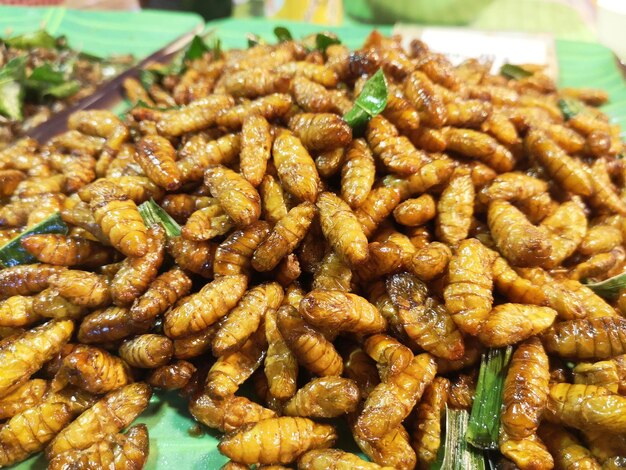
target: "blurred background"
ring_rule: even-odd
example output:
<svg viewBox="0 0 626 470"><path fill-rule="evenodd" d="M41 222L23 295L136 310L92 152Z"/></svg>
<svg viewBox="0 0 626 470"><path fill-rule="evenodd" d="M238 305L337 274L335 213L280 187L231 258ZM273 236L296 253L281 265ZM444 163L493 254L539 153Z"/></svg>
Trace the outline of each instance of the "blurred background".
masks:
<svg viewBox="0 0 626 470"><path fill-rule="evenodd" d="M626 60L626 0L0 0L0 4L15 5L58 5L79 9L122 10L135 10L146 8L187 11L192 11L201 15L207 20L229 17L264 17L300 20L319 24L340 25L359 23L384 23L407 22L428 25L455 25L487 30L553 33L556 38L583 41L598 41L612 48L622 60Z"/></svg>

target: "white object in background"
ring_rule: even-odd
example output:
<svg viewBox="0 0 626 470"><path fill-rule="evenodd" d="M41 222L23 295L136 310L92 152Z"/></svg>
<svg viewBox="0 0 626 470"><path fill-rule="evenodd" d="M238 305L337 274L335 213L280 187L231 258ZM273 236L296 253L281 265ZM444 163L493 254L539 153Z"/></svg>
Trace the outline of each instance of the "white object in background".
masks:
<svg viewBox="0 0 626 470"><path fill-rule="evenodd" d="M626 63L626 0L598 0L597 7L597 16L596 20L598 36L600 42L611 49L619 57L621 61Z"/></svg>
<svg viewBox="0 0 626 470"><path fill-rule="evenodd" d="M442 53L449 57L453 64L457 64L467 59L482 56L492 60L492 72L497 74L504 63L520 64L541 64L546 66L546 73L554 79L558 78L558 67L554 39L552 35L544 33L526 33L487 31L459 28L421 27L406 24L396 24L392 32L401 36L403 46L408 49L411 40L418 38L422 40L435 52Z"/></svg>

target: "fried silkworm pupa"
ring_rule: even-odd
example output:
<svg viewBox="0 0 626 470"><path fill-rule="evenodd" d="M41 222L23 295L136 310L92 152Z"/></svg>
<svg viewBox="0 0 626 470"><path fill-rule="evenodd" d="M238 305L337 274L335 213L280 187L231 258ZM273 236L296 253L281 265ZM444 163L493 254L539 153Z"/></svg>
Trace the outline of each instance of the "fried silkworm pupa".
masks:
<svg viewBox="0 0 626 470"><path fill-rule="evenodd" d="M74 326L72 320L53 320L23 333L6 339L0 349L0 362L4 365L0 374L0 396L3 396L15 390L28 380L32 374L41 368L43 364L53 358L69 340L73 332Z"/></svg>
<svg viewBox="0 0 626 470"><path fill-rule="evenodd" d="M375 163L372 153L367 143L362 139L354 139L350 145L347 152L341 174L341 194L342 198L352 209L356 209L364 202L374 183L376 170Z"/></svg>
<svg viewBox="0 0 626 470"><path fill-rule="evenodd" d="M590 359L606 359L626 353L626 319L618 316L611 317L587 318L574 319L557 323L542 334L542 339L548 352L564 358L585 360Z"/></svg>
<svg viewBox="0 0 626 470"><path fill-rule="evenodd" d="M113 278L111 285L111 293L113 301L116 305L123 306L130 304L147 290L156 277L164 258L165 248L165 231L160 225L156 224L148 230L148 247L146 252L142 257L127 258L123 261L121 266Z"/></svg>
<svg viewBox="0 0 626 470"><path fill-rule="evenodd" d="M189 402L189 411L196 420L204 424L210 428L219 430L221 432L232 432L247 424L256 423L262 420L277 417L275 412L256 403L244 397L230 396L218 400L211 398L208 394L202 393L192 397Z"/></svg>
<svg viewBox="0 0 626 470"><path fill-rule="evenodd" d="M219 325L215 324L210 327L196 334L182 338L173 340L174 350L174 357L178 359L190 359L201 355L211 349L211 342Z"/></svg>
<svg viewBox="0 0 626 470"><path fill-rule="evenodd" d="M38 234L26 237L21 240L22 246L40 262L60 266L74 266L78 265L97 266L104 264L111 261L111 254L109 250L97 242L83 238L75 237L71 237L59 234Z"/></svg>
<svg viewBox="0 0 626 470"><path fill-rule="evenodd" d="M50 287L41 292L34 297L32 306L34 314L44 317L56 319L78 319L85 315L87 307L76 305L60 295L57 289Z"/></svg>
<svg viewBox="0 0 626 470"><path fill-rule="evenodd" d="M325 151L340 147L345 147L349 145L352 139L352 129L341 117L336 114L328 113L301 113L296 115L289 120L289 127L309 151Z"/></svg>
<svg viewBox="0 0 626 470"><path fill-rule="evenodd" d="M268 347L264 362L264 369L268 384L269 394L273 397L280 399L290 398L296 391L296 383L298 372L298 363L296 358L289 348L278 329L277 322L277 313L275 309L269 309L265 314L265 320L264 324L266 339L268 343Z"/></svg>
<svg viewBox="0 0 626 470"><path fill-rule="evenodd" d="M539 130L535 129L531 129L525 139L525 144L528 151L534 159L545 168L546 172L566 190L572 193L582 196L590 196L593 192L593 187L591 179L583 164L578 160L568 155L552 140Z"/></svg>
<svg viewBox="0 0 626 470"><path fill-rule="evenodd" d="M616 394L605 388L592 385L560 383L551 385L548 397L547 412L547 419L551 421L557 421L567 426L581 430L593 432L597 431L609 434L623 435L626 428L626 415L624 411L626 404L626 398Z"/></svg>
<svg viewBox="0 0 626 470"><path fill-rule="evenodd" d="M117 357L110 354L104 350L93 346L78 345L61 361L61 365L52 382L52 390L57 391L62 389L68 384L74 385L90 393L97 394L103 394L119 388L133 381L130 369L124 361Z"/></svg>
<svg viewBox="0 0 626 470"><path fill-rule="evenodd" d="M618 362L615 360L610 360L606 361L601 361L594 363L578 363L572 371L574 375L574 384L585 384L601 386L606 388L614 393L618 393L620 386L620 372L618 368Z"/></svg>
<svg viewBox="0 0 626 470"><path fill-rule="evenodd" d="M398 426L407 417L421 397L425 389L434 379L436 372L436 363L430 354L425 353L414 357L407 367L396 375L389 378L387 382L380 383L370 394L365 402L364 407L356 422L356 428L367 440L382 438Z"/></svg>
<svg viewBox="0 0 626 470"><path fill-rule="evenodd" d="M152 387L167 390L178 390L184 388L189 382L196 371L196 367L189 362L183 360L179 360L157 368L150 372L145 381Z"/></svg>
<svg viewBox="0 0 626 470"><path fill-rule="evenodd" d="M278 183L274 177L266 174L263 178L259 187L259 192L261 197L263 218L272 224L275 224L285 216L286 216L288 211L282 186Z"/></svg>
<svg viewBox="0 0 626 470"><path fill-rule="evenodd" d="M133 367L151 369L163 366L169 362L172 357L174 350L172 340L162 335L154 334L144 334L123 342L119 349L119 354L121 358Z"/></svg>
<svg viewBox="0 0 626 470"><path fill-rule="evenodd" d="M173 305L181 298L188 294L192 286L192 282L182 269L175 267L157 277L150 285L145 293L134 301L130 309L130 313L132 322L138 325L149 323Z"/></svg>
<svg viewBox="0 0 626 470"><path fill-rule="evenodd" d="M330 290L348 292L351 290L352 271L348 265L334 251L330 251L318 265L314 275L312 287L313 290Z"/></svg>
<svg viewBox="0 0 626 470"><path fill-rule="evenodd" d="M493 308L488 318L484 323L478 336L481 342L490 347L501 347L514 344L540 333L550 327L553 323L556 317L557 313L554 309L547 307L531 305L507 303L499 305Z"/></svg>
<svg viewBox="0 0 626 470"><path fill-rule="evenodd" d="M232 164L239 153L241 148L241 138L239 134L227 134L214 140L203 142L196 146L191 146L194 142L193 136L179 152L181 158L176 162L179 168L184 182L194 182L202 180L205 170L212 165L219 164L228 165Z"/></svg>
<svg viewBox="0 0 626 470"><path fill-rule="evenodd" d="M352 433L356 443L363 452L371 459L380 465L388 465L399 470L410 470L415 468L417 459L415 452L411 446L409 440L409 435L404 427L401 425L388 433L380 439L369 440L364 437L355 426L352 426Z"/></svg>
<svg viewBox="0 0 626 470"><path fill-rule="evenodd" d="M500 293L506 296L508 300L515 303L528 304L544 306L549 304L548 296L544 292L545 287L540 286L518 275L508 264L503 258L497 257L492 266L495 286Z"/></svg>
<svg viewBox="0 0 626 470"><path fill-rule="evenodd" d="M110 304L111 300L111 296L109 286L104 277L91 272L75 270L66 270L54 276L50 281L50 286L57 290L60 295L76 305L92 308L98 308Z"/></svg>
<svg viewBox="0 0 626 470"><path fill-rule="evenodd" d="M301 456L298 461L298 468L304 470L338 470L344 468L349 468L353 470L391 470L393 467L382 467L378 464L366 461L354 454L337 449L320 449L309 451Z"/></svg>
<svg viewBox="0 0 626 470"><path fill-rule="evenodd" d="M281 260L283 258L292 252L303 239L307 232L311 224L316 213L315 207L311 202L306 201L291 209L286 216L277 222L273 229L269 234L258 246L254 252L251 262L252 267L256 270L262 272L268 271L276 267Z"/></svg>
<svg viewBox="0 0 626 470"><path fill-rule="evenodd" d="M144 256L148 248L147 229L135 203L126 196L120 188L111 183L102 184L90 202L90 206L95 220L98 224L113 246L127 256L132 257Z"/></svg>
<svg viewBox="0 0 626 470"><path fill-rule="evenodd" d="M213 268L215 279L221 276L236 275L248 275L252 272L251 260L256 249L267 236L270 232L270 227L268 223L264 221L258 221L245 228L232 232L216 249Z"/></svg>
<svg viewBox="0 0 626 470"><path fill-rule="evenodd" d="M317 418L326 418L337 417L356 410L360 397L359 389L354 381L340 377L320 377L312 380L299 389L296 393L285 405L282 413L287 416L297 416Z"/></svg>
<svg viewBox="0 0 626 470"><path fill-rule="evenodd" d="M574 435L557 425L545 422L539 427L538 433L539 437L543 440L547 448L554 458L555 468L599 470L602 468L592 454Z"/></svg>
<svg viewBox="0 0 626 470"><path fill-rule="evenodd" d="M505 433L501 431L499 442L499 448L501 453L510 460L521 470L546 469L550 469L554 467L554 463L553 458L544 444L535 433L530 436L519 440L510 439Z"/></svg>
<svg viewBox="0 0 626 470"><path fill-rule="evenodd" d="M142 332L142 330L132 323L128 308L113 306L108 308L94 311L83 318L79 328L77 337L80 342L89 344L94 343L107 343L119 340L131 334Z"/></svg>
<svg viewBox="0 0 626 470"><path fill-rule="evenodd" d="M324 335L307 324L299 315L295 308L284 304L277 312L277 325L280 333L300 364L316 375L323 376L341 375L343 368L343 361L331 342L326 339Z"/></svg>
<svg viewBox="0 0 626 470"><path fill-rule="evenodd" d="M425 350L436 356L451 360L462 358L465 349L462 334L445 306L432 299L425 299L427 290L424 284L411 274L407 273L399 273L388 277L386 281L387 291L394 305L398 310L399 318L406 334Z"/></svg>
<svg viewBox="0 0 626 470"><path fill-rule="evenodd" d="M216 118L216 125L230 129L237 129L241 127L246 117L253 114L261 115L269 121L277 117L283 116L288 113L291 108L293 102L290 95L285 94L276 93L258 98L252 101L235 106L229 109L222 109Z"/></svg>
<svg viewBox="0 0 626 470"><path fill-rule="evenodd" d="M11 169L4 169L0 171L0 197L7 197L12 195L19 186L21 182L25 180L27 176L22 171Z"/></svg>
<svg viewBox="0 0 626 470"><path fill-rule="evenodd" d="M400 194L397 189L390 187L383 186L373 189L369 193L363 202L356 210L354 214L363 227L363 231L366 237L371 236L386 217L391 214L400 201Z"/></svg>
<svg viewBox="0 0 626 470"><path fill-rule="evenodd" d="M149 443L148 430L145 424L139 424L130 428L126 434L110 434L104 437L102 441L95 443L83 450L70 450L56 456L49 463L49 470L62 470L68 468L88 468L95 464L100 468L112 468L140 469L144 467L149 454Z"/></svg>
<svg viewBox="0 0 626 470"><path fill-rule="evenodd" d="M24 383L12 392L0 398L0 419L8 419L26 410L35 406L43 401L44 395L48 389L48 382L42 379L32 379Z"/></svg>
<svg viewBox="0 0 626 470"><path fill-rule="evenodd" d="M4 300L10 297L18 295L26 296L40 292L49 286L49 281L51 277L64 271L66 267L43 264L29 264L27 265L20 265L0 270L0 300Z"/></svg>
<svg viewBox="0 0 626 470"><path fill-rule="evenodd" d="M436 377L433 381L426 389L422 398L417 406L417 411L416 418L412 435L412 445L415 450L420 462L421 468L425 468L436 460L438 451L441 444L442 436L441 422L446 410L446 404L450 386L449 380L442 377Z"/></svg>
<svg viewBox="0 0 626 470"><path fill-rule="evenodd" d="M245 118L242 128L240 164L242 176L256 188L260 183L265 174L267 163L271 156L271 149L273 140L270 125L264 117L259 115L251 115Z"/></svg>
<svg viewBox="0 0 626 470"><path fill-rule="evenodd" d="M562 204L550 215L543 219L540 225L548 231L550 243L552 248L548 259L542 264L546 268L553 268L559 265L576 251L586 234L588 223L583 206L575 201L567 201Z"/></svg>
<svg viewBox="0 0 626 470"><path fill-rule="evenodd" d="M226 314L239 300L243 295L247 286L247 277L243 275L222 276L207 284L199 292L181 299L175 307L165 313L163 328L166 335L174 339L185 337L204 330Z"/></svg>
<svg viewBox="0 0 626 470"><path fill-rule="evenodd" d="M283 290L279 284L273 283L262 284L247 291L238 303L221 322L212 343L213 354L217 357L239 349L258 328L261 322L269 310L275 310L280 306L283 300Z"/></svg>
<svg viewBox="0 0 626 470"><path fill-rule="evenodd" d="M157 135L146 135L139 140L137 144L137 151L135 155L136 162L141 166L147 177L159 186L168 191L175 191L182 185L182 177L180 169L176 164L176 151L168 139Z"/></svg>
<svg viewBox="0 0 626 470"><path fill-rule="evenodd" d="M246 226L256 221L260 215L260 198L255 188L243 177L239 174L221 165L215 165L208 168L205 173L205 183L210 190L212 196L216 197L224 210L235 223L240 226Z"/></svg>
<svg viewBox="0 0 626 470"><path fill-rule="evenodd" d="M380 333L386 329L386 321L374 306L365 299L357 295L339 291L321 290L312 290L301 300L299 307L299 311L305 321L311 325L323 331L344 332L351 332L359 334L367 334Z"/></svg>
<svg viewBox="0 0 626 470"><path fill-rule="evenodd" d="M240 349L231 353L226 354L218 358L209 371L206 380L205 390L208 395L215 399L223 399L235 393L241 384L246 381L260 365L265 354L266 344L264 332L260 328L252 337L248 339Z"/></svg>
<svg viewBox="0 0 626 470"><path fill-rule="evenodd" d="M183 269L199 275L205 278L211 278L213 271L213 264L217 245L209 241L198 241L188 240L181 236L171 237L167 239L166 248L168 252L174 259L177 265Z"/></svg>
<svg viewBox="0 0 626 470"><path fill-rule="evenodd" d="M114 156L128 138L130 134L128 129L114 113L108 110L85 110L76 112L71 114L68 120L68 128L71 130L77 130L85 134L106 138L105 150Z"/></svg>
<svg viewBox="0 0 626 470"><path fill-rule="evenodd" d="M283 186L287 191L298 199L304 201L315 202L319 190L320 180L318 172L314 161L303 145L300 139L287 130L281 130L275 138L272 149L273 160L277 171L278 176Z"/></svg>
<svg viewBox="0 0 626 470"><path fill-rule="evenodd" d="M25 296L12 296L0 303L0 326L5 327L20 327L32 325L40 320L41 316L34 310L34 298Z"/></svg>
<svg viewBox="0 0 626 470"><path fill-rule="evenodd" d="M303 76L319 84L329 88L334 88L337 84L339 79L338 78L334 71L324 65L317 64L304 61L297 61L283 64L277 67L276 70L280 72L285 73L291 76Z"/></svg>
<svg viewBox="0 0 626 470"><path fill-rule="evenodd" d="M189 132L199 131L213 125L216 122L218 114L227 110L234 105L234 101L232 97L225 95L215 94L198 99L179 109L167 112L162 114L157 122L157 129L161 134L169 136L179 136Z"/></svg>
<svg viewBox="0 0 626 470"><path fill-rule="evenodd" d="M101 440L108 434L116 433L130 424L147 406L152 393L148 385L139 382L127 385L111 392L98 401L95 405L84 412L68 426L58 433L46 449L46 455L49 460L64 452L71 450L82 450Z"/></svg>
<svg viewBox="0 0 626 470"><path fill-rule="evenodd" d="M584 255L590 256L600 253L605 253L610 251L616 247L622 245L622 232L617 228L609 225L599 224L588 229L578 248L578 252Z"/></svg>
<svg viewBox="0 0 626 470"><path fill-rule="evenodd" d="M318 154L315 160L316 167L320 176L327 179L333 177L341 168L346 155L346 151L344 147L336 148L324 151Z"/></svg>
<svg viewBox="0 0 626 470"><path fill-rule="evenodd" d="M430 194L426 194L414 199L409 199L401 203L394 209L393 214L395 220L400 224L408 226L418 226L423 225L430 220L434 218L437 213L437 207L434 199Z"/></svg>
<svg viewBox="0 0 626 470"><path fill-rule="evenodd" d="M385 382L405 369L413 359L414 355L410 349L392 337L382 334L376 334L367 338L363 344L363 351L376 362L376 366L381 380Z"/></svg>
<svg viewBox="0 0 626 470"><path fill-rule="evenodd" d="M431 127L440 128L446 123L447 117L447 110L445 105L438 93L437 93L431 80L422 72L417 70L412 72L404 84L404 93L408 101L418 110L421 122Z"/></svg>
<svg viewBox="0 0 626 470"><path fill-rule="evenodd" d="M437 209L436 230L437 236L441 241L451 245L455 245L459 242L467 237L469 231L474 210L474 197L475 195L474 186L469 173L457 170L442 193L437 204Z"/></svg>
<svg viewBox="0 0 626 470"><path fill-rule="evenodd" d="M549 386L550 374L548 358L539 339L534 336L517 347L514 354L504 383L503 408L501 419L503 429L510 438L516 440L526 438L535 433L539 424L541 415L546 405Z"/></svg>
<svg viewBox="0 0 626 470"><path fill-rule="evenodd" d="M303 109L308 112L315 113L323 113L331 111L333 107L332 100L325 87L310 80L302 76L295 76L291 81L291 92L297 104Z"/></svg>
<svg viewBox="0 0 626 470"><path fill-rule="evenodd" d="M289 91L290 81L289 76L261 68L254 68L223 75L218 85L223 87L225 93L235 97L255 98L273 93L283 93Z"/></svg>
<svg viewBox="0 0 626 470"><path fill-rule="evenodd" d="M248 464L258 463L265 464L287 464L293 462L302 454L312 449L331 447L337 438L337 434L332 426L316 423L306 418L296 417L281 417L262 420L255 424L247 425L232 433L225 436L218 446L221 453L236 461Z"/></svg>
<svg viewBox="0 0 626 470"><path fill-rule="evenodd" d="M368 256L368 247L366 234L357 217L346 203L337 196L329 192L324 192L318 197L317 205L320 215L321 228L325 238L329 241L334 251L346 261L350 265L357 265L365 261Z"/></svg>
<svg viewBox="0 0 626 470"><path fill-rule="evenodd" d="M75 415L67 404L44 401L12 417L0 430L0 466L10 466L24 460L31 454L42 450L50 440L70 422Z"/></svg>
<svg viewBox="0 0 626 470"><path fill-rule="evenodd" d="M446 150L451 150L457 152L470 158L478 160L500 173L511 171L516 163L513 154L505 147L497 142L494 138L487 134L477 131L469 129L462 129L451 127L447 127L442 129L446 144Z"/></svg>
<svg viewBox="0 0 626 470"><path fill-rule="evenodd" d="M417 250L413 256L407 261L406 266L416 277L425 282L428 282L442 275L446 270L452 256L452 252L448 246L439 242L432 242Z"/></svg>
<svg viewBox="0 0 626 470"><path fill-rule="evenodd" d="M403 266L403 254L401 248L395 243L389 240L385 240L381 242L375 241L368 245L368 257L365 262L358 265L355 269L356 278L361 282L367 282L384 276L390 273L398 271Z"/></svg>

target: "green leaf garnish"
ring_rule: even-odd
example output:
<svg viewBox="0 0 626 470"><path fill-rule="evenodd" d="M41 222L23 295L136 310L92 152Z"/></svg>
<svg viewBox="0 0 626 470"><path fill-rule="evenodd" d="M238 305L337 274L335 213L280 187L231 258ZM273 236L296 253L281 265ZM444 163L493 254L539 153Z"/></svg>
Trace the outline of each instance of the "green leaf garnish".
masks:
<svg viewBox="0 0 626 470"><path fill-rule="evenodd" d="M186 49L183 57L183 61L189 61L197 59L202 57L204 53L211 50L200 36L195 35L189 45Z"/></svg>
<svg viewBox="0 0 626 470"><path fill-rule="evenodd" d="M571 98L562 98L558 100L558 106L563 114L565 120L567 121L579 113L584 109L583 103L578 100Z"/></svg>
<svg viewBox="0 0 626 470"><path fill-rule="evenodd" d="M35 68L27 79L39 82L44 82L48 84L60 84L65 81L65 77L63 73L59 71L54 69L49 63L47 63Z"/></svg>
<svg viewBox="0 0 626 470"><path fill-rule="evenodd" d="M4 67L0 68L0 114L8 117L13 120L21 121L23 118L23 110L24 89L22 84L25 72L26 56L21 56L10 60Z"/></svg>
<svg viewBox="0 0 626 470"><path fill-rule="evenodd" d="M293 37L290 31L285 27L281 26L276 26L273 31L279 42L283 42L293 40Z"/></svg>
<svg viewBox="0 0 626 470"><path fill-rule="evenodd" d="M469 415L466 410L457 410L446 408L445 431L445 438L439 449L436 461L431 464L430 470L485 470L485 461L482 452L467 445L467 441L464 437L467 431Z"/></svg>
<svg viewBox="0 0 626 470"><path fill-rule="evenodd" d="M44 30L38 30L36 31L28 32L14 37L5 39L4 42L10 47L21 49L28 49L37 47L49 49L55 48L57 45L57 39L52 36Z"/></svg>
<svg viewBox="0 0 626 470"><path fill-rule="evenodd" d="M331 33L326 32L322 32L317 34L315 38L316 49L321 50L319 51L325 52L330 45L341 44L341 40L335 35Z"/></svg>
<svg viewBox="0 0 626 470"><path fill-rule="evenodd" d="M158 111L166 111L177 110L181 109L181 106L176 106L162 107L154 106L150 105L142 100L138 100L133 107L135 108L139 107L146 108Z"/></svg>
<svg viewBox="0 0 626 470"><path fill-rule="evenodd" d="M167 236L172 237L181 236L181 226L163 209L151 198L150 200L145 202L138 206L139 211L147 227L157 224L160 224L165 230Z"/></svg>
<svg viewBox="0 0 626 470"><path fill-rule="evenodd" d="M615 276L599 282L588 283L585 281L582 282L595 293L601 297L611 300L615 298L622 289L626 289L626 273L622 273Z"/></svg>
<svg viewBox="0 0 626 470"><path fill-rule="evenodd" d="M58 211L31 228L16 236L0 248L0 267L11 267L22 264L28 264L36 262L36 258L26 251L21 244L22 239L31 235L42 234L68 234L68 227L63 221Z"/></svg>
<svg viewBox="0 0 626 470"><path fill-rule="evenodd" d="M80 90L81 86L80 82L73 80L61 84L49 87L42 92L42 97L50 96L61 99L69 97L74 95Z"/></svg>
<svg viewBox="0 0 626 470"><path fill-rule="evenodd" d="M532 75L532 73L519 66L507 63L502 66L500 70L500 74L506 77L506 78L518 80Z"/></svg>
<svg viewBox="0 0 626 470"><path fill-rule="evenodd" d="M381 113L386 108L388 97L388 89L385 77L381 68L375 74L366 81L361 92L355 101L353 108L346 113L343 118L353 129L360 127L367 123L371 118Z"/></svg>
<svg viewBox="0 0 626 470"><path fill-rule="evenodd" d="M466 438L472 446L482 449L495 449L498 445L498 435L500 424L500 417L502 401L502 391L507 369L512 353L512 346L507 348L491 349L482 355L481 364L478 381Z"/></svg>
<svg viewBox="0 0 626 470"><path fill-rule="evenodd" d="M261 37L257 35L252 33L248 33L246 36L247 42L249 48L258 45L266 44L266 40L265 42Z"/></svg>

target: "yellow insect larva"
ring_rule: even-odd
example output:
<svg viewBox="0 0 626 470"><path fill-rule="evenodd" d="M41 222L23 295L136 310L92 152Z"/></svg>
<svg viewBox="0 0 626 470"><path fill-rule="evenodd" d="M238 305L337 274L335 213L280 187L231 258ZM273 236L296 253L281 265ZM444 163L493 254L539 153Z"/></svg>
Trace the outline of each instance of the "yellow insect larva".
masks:
<svg viewBox="0 0 626 470"><path fill-rule="evenodd" d="M253 254L257 248L270 232L270 226L264 221L258 221L243 229L232 232L217 248L215 252L215 259L213 269L215 277L230 275L240 274L249 275L252 269L251 262Z"/></svg>
<svg viewBox="0 0 626 470"><path fill-rule="evenodd" d="M430 220L434 218L437 213L437 207L434 199L430 194L425 194L414 199L409 199L403 202L396 207L393 212L394 219L400 224L408 226L418 226L423 225Z"/></svg>
<svg viewBox="0 0 626 470"><path fill-rule="evenodd" d="M240 165L242 174L255 188L259 185L266 171L267 162L270 158L273 139L269 123L264 117L257 115L250 115L243 121L241 136L241 144Z"/></svg>
<svg viewBox="0 0 626 470"><path fill-rule="evenodd" d="M245 179L239 174L221 165L216 165L208 168L205 174L205 184L209 187L211 194L219 200L220 204L224 210L230 217L234 223L240 226L245 226L250 224L258 219L260 215L260 198L255 188Z"/></svg>
<svg viewBox="0 0 626 470"><path fill-rule="evenodd" d="M557 314L555 310L549 307L530 305L508 303L499 305L494 307L488 318L484 323L480 331L479 336L480 341L484 344L491 347L501 347L522 341L547 329L552 325Z"/></svg>
<svg viewBox="0 0 626 470"><path fill-rule="evenodd" d="M168 191L175 191L182 185L182 179L180 170L176 164L176 152L170 141L163 137L155 135L149 135L142 138L137 144L137 151L135 159L145 173L154 183Z"/></svg>
<svg viewBox="0 0 626 470"><path fill-rule="evenodd" d="M188 132L198 131L213 125L216 121L219 113L231 108L234 104L233 98L229 96L216 94L205 97L192 102L182 108L162 114L157 123L157 128L160 133L170 136L179 136Z"/></svg>
<svg viewBox="0 0 626 470"><path fill-rule="evenodd" d="M342 199L348 203L350 207L354 209L361 205L365 200L373 185L376 171L374 159L367 143L362 139L354 139L347 152L341 174L341 193Z"/></svg>
<svg viewBox="0 0 626 470"><path fill-rule="evenodd" d="M455 245L462 240L467 238L474 210L474 187L469 173L459 172L451 178L439 199L437 205L436 233L440 240L451 245Z"/></svg>
<svg viewBox="0 0 626 470"><path fill-rule="evenodd" d="M289 127L307 149L311 151L323 151L348 146L352 139L352 129L340 116L330 113L302 113L294 115L289 121Z"/></svg>

